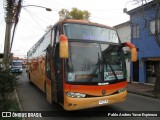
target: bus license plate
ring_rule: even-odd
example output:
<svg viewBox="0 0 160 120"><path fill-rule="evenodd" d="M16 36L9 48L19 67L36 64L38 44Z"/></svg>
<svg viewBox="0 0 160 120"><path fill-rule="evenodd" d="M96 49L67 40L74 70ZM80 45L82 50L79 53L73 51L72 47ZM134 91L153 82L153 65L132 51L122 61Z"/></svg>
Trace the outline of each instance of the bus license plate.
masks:
<svg viewBox="0 0 160 120"><path fill-rule="evenodd" d="M99 100L99 104L104 104L108 103L108 100Z"/></svg>

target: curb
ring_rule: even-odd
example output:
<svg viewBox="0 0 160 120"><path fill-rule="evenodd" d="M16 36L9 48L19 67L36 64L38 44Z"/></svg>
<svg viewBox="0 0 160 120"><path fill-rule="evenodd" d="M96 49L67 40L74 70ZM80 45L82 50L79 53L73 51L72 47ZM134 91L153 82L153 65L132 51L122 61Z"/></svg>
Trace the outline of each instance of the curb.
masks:
<svg viewBox="0 0 160 120"><path fill-rule="evenodd" d="M128 91L128 93L131 93L140 95L152 98L157 99L159 99L155 97L157 96L153 95L149 95L144 93L137 92L133 91L135 92L131 91Z"/></svg>
<svg viewBox="0 0 160 120"><path fill-rule="evenodd" d="M16 99L18 103L19 109L20 107L20 111L23 111L22 108L18 95L15 87L14 88L14 92ZM23 118L22 116L22 120L25 120L24 116Z"/></svg>

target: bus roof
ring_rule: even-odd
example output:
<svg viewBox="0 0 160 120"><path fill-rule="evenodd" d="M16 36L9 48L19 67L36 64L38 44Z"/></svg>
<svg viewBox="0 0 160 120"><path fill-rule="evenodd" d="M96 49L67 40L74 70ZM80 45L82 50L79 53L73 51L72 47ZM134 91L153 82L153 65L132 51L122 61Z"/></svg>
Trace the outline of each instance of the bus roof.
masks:
<svg viewBox="0 0 160 120"><path fill-rule="evenodd" d="M43 41L44 36L50 32L55 26L60 25L60 26L65 23L74 23L88 25L96 26L106 28L115 30L115 28L113 28L113 27L98 23L91 22L87 20L83 20L69 19L62 19L64 20L59 20L58 22L54 24L52 28L45 33L35 44L31 47L27 53L28 53L36 47L36 43L37 44L41 41Z"/></svg>
<svg viewBox="0 0 160 120"><path fill-rule="evenodd" d="M69 19L63 19L65 20L61 20L57 22L62 24L65 23L75 23L84 24L96 26L103 27L111 29L115 29L113 27L102 24L98 23L91 22L87 20L83 20Z"/></svg>

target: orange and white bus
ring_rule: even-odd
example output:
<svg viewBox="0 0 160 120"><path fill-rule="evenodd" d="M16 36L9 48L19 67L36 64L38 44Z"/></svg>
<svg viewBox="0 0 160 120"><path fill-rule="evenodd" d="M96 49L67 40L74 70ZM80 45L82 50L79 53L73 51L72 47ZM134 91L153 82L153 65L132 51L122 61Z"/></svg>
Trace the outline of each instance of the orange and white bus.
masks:
<svg viewBox="0 0 160 120"><path fill-rule="evenodd" d="M65 19L58 22L27 52L28 62L28 74L29 80L33 83L39 88L46 93L47 100L51 103L55 102L61 104L65 110L76 110L108 105L124 101L126 99L127 93L126 89L127 83L127 73L125 63L125 56L122 48L126 46L130 48L131 52L131 61L136 61L137 57L137 52L135 46L129 42L121 43L115 29L111 27L104 25L82 20Z"/></svg>

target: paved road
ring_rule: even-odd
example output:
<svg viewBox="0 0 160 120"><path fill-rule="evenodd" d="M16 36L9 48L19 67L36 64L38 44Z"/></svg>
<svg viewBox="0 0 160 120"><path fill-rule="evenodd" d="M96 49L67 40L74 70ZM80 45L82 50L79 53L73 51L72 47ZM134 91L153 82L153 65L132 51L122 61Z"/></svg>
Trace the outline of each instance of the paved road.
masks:
<svg viewBox="0 0 160 120"><path fill-rule="evenodd" d="M64 115L64 111L61 106L60 106L56 104L51 105L46 101L45 94L38 89L37 87L32 84L30 84L26 75L25 71L24 70L23 74L18 76L19 80L18 81L18 85L16 88L20 101L22 108L23 111L55 111L55 114L58 110L59 115L60 113L59 117L54 117L50 118L50 117L39 118L36 120L55 120L53 119L60 120L70 120L74 119L79 120L85 119L96 120L112 120L116 119L121 120L159 120L160 118L156 117L107 117L107 111L131 111L133 114L133 111L160 111L160 100L155 99L138 95L129 93L128 96L127 100L125 102L107 106L103 107L95 108L79 111L78 110L79 114L82 114L86 112L93 113L93 114L94 117L92 117L91 113L89 117L81 117L83 118L77 117L60 117ZM76 114L74 112L70 112L66 114L68 114L71 116L72 114ZM35 118L26 118L26 120L35 120ZM106 114L106 118L105 116Z"/></svg>

